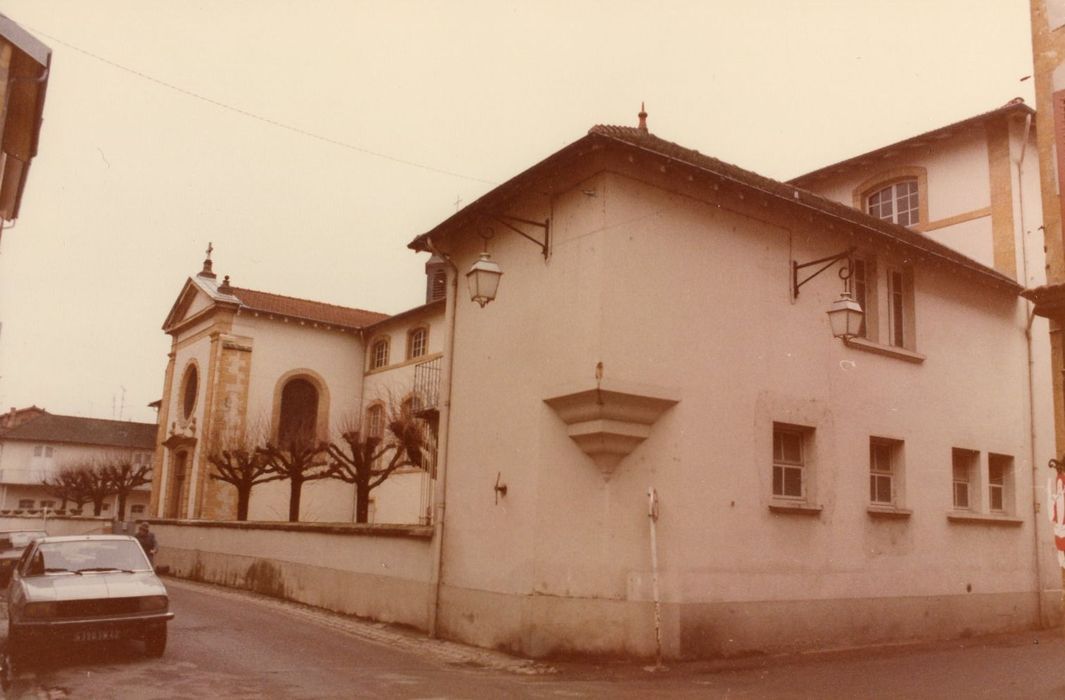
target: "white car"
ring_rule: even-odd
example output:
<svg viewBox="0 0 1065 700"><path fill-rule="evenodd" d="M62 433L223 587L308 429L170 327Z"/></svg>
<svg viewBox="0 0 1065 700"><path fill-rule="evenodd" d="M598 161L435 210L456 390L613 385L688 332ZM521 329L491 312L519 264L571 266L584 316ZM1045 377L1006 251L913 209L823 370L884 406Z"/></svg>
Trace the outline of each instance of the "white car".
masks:
<svg viewBox="0 0 1065 700"><path fill-rule="evenodd" d="M8 654L19 657L39 642L92 642L129 638L144 640L147 655L162 656L167 642L167 622L173 618L165 586L155 574L141 546L134 537L114 535L42 537L29 544L15 567L8 590Z"/></svg>

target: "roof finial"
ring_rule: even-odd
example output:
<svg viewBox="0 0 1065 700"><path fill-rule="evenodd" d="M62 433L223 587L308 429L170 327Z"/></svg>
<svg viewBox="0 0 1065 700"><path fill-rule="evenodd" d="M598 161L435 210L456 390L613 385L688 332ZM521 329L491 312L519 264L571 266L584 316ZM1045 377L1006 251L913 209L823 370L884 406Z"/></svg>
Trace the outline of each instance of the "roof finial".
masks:
<svg viewBox="0 0 1065 700"><path fill-rule="evenodd" d="M230 285L230 279L229 275L225 275L222 284L218 286L218 291L223 294L232 294L232 289Z"/></svg>
<svg viewBox="0 0 1065 700"><path fill-rule="evenodd" d="M211 255L213 251L213 245L209 242L206 252L206 257L203 263L203 268L197 276L213 279L217 277L213 272L213 264L211 259Z"/></svg>
<svg viewBox="0 0 1065 700"><path fill-rule="evenodd" d="M638 115L639 119L638 130L644 133L648 133L647 120L647 114L645 110L644 102L641 102L641 110Z"/></svg>

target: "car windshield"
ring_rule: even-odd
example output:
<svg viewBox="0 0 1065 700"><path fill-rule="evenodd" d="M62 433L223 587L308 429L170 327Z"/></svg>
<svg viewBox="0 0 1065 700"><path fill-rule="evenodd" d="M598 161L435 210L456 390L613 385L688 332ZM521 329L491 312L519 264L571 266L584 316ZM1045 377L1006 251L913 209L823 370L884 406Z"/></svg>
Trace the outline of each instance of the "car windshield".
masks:
<svg viewBox="0 0 1065 700"><path fill-rule="evenodd" d="M141 548L135 540L85 540L83 541L51 542L42 543L38 548L35 559L43 558L43 573L102 571L113 571L148 570L150 566ZM40 571L39 564L34 569Z"/></svg>

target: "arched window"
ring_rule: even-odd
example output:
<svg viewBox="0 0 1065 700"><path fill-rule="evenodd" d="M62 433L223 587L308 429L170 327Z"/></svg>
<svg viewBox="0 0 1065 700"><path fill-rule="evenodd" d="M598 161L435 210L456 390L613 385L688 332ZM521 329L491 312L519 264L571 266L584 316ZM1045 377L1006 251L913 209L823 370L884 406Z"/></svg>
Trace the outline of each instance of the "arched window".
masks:
<svg viewBox="0 0 1065 700"><path fill-rule="evenodd" d="M407 338L407 359L411 359L423 356L427 353L428 329L424 327L418 327L409 331Z"/></svg>
<svg viewBox="0 0 1065 700"><path fill-rule="evenodd" d="M885 186L869 194L866 200L866 211L872 216L905 226L911 226L920 222L920 216L919 187L917 178L907 178Z"/></svg>
<svg viewBox="0 0 1065 700"><path fill-rule="evenodd" d="M281 394L280 416L278 426L278 437L282 446L298 443L307 443L315 439L318 414L319 393L316 387L306 379L296 378L286 383Z"/></svg>
<svg viewBox="0 0 1065 700"><path fill-rule="evenodd" d="M195 408L198 390L198 372L195 364L190 364L185 371L182 381L182 388L181 392L182 398L181 408L183 417L186 419L190 418Z"/></svg>
<svg viewBox="0 0 1065 700"><path fill-rule="evenodd" d="M374 340L371 346L370 361L370 369L377 369L387 366L389 362L389 339L385 337Z"/></svg>
<svg viewBox="0 0 1065 700"><path fill-rule="evenodd" d="M384 406L379 403L371 405L367 410L366 417L366 430L368 435L372 437L383 437L385 420L384 411Z"/></svg>
<svg viewBox="0 0 1065 700"><path fill-rule="evenodd" d="M416 417L423 407L423 403L419 394L412 394L401 402L401 412L403 416L408 418L412 417Z"/></svg>

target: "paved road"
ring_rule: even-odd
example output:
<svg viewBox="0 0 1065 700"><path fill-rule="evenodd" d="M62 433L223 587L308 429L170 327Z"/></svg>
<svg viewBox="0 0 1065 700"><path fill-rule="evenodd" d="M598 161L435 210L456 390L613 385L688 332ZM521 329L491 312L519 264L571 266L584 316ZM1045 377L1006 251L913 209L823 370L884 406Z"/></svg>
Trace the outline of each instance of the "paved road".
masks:
<svg viewBox="0 0 1065 700"><path fill-rule="evenodd" d="M1065 698L1065 644L1059 631L1017 634L952 643L729 662L686 663L652 674L638 665L557 663L549 666L406 633L244 593L180 582L169 582L176 618L171 627L170 645L163 659L146 659L138 642L66 650L20 669L6 697L13 698L397 698L901 698Z"/></svg>

